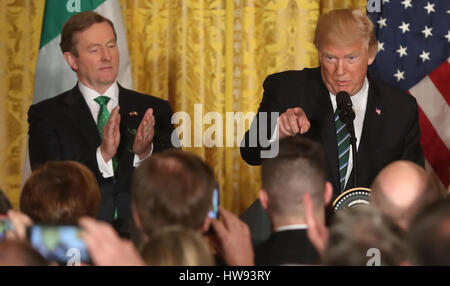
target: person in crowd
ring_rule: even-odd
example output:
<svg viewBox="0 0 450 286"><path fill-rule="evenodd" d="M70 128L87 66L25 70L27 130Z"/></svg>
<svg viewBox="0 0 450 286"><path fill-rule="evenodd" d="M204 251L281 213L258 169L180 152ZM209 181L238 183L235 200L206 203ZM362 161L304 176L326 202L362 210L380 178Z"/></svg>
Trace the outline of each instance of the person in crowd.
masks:
<svg viewBox="0 0 450 286"><path fill-rule="evenodd" d="M332 184L326 181L326 169L325 160L322 148L319 144L303 136L299 135L285 138L280 141L280 151L277 157L264 160L261 171L262 183L259 198L261 204L270 217L273 231L269 239L256 247L255 252L255 265L307 264L314 264L320 261L319 251L309 239L307 231L308 227L305 215L304 195L308 193L315 210L315 216L319 222L324 223L325 215L324 210L332 195Z"/></svg>
<svg viewBox="0 0 450 286"><path fill-rule="evenodd" d="M408 233L408 240L412 255L411 254L410 260L412 264L422 266L450 266L450 198L446 198L437 200L425 208L410 225Z"/></svg>
<svg viewBox="0 0 450 286"><path fill-rule="evenodd" d="M339 266L399 266L406 262L408 258L408 250L405 246L404 235L403 231L391 220L382 214L379 210L372 206L360 206L358 207L345 209L337 214L329 231L329 235L328 244L324 261L324 265Z"/></svg>
<svg viewBox="0 0 450 286"><path fill-rule="evenodd" d="M408 161L396 161L383 168L377 176L371 188L371 203L378 208L395 222L403 229L406 230L413 219L424 207L440 197L440 193L435 188L431 188L429 183L430 181L424 169L416 164Z"/></svg>
<svg viewBox="0 0 450 286"><path fill-rule="evenodd" d="M34 223L57 224L76 224L82 216L96 217L100 206L101 196L96 178L88 168L80 163L73 161L49 161L33 171L31 175L25 183L20 196L19 206L21 211L30 217Z"/></svg>
<svg viewBox="0 0 450 286"><path fill-rule="evenodd" d="M143 248L141 253L146 265L163 266L214 266L214 259L211 251L200 233L193 230L184 228L178 225L170 225L159 230L152 236Z"/></svg>
<svg viewBox="0 0 450 286"><path fill-rule="evenodd" d="M208 217L208 213L212 208L212 199L213 191L217 186L212 169L196 155L178 150L167 150L152 156L140 165L135 172L131 185L133 217L136 225L144 235L144 241L152 236L157 230L170 225L180 225L187 229L196 231L213 240L225 259L225 263L243 265L253 264L253 251L245 248L251 248L250 234L247 225L239 220L235 215L223 209L219 209L224 222L216 221ZM242 247L241 251L236 252L236 256L242 254L242 258L233 256L227 246L223 247L222 242L226 244L235 244ZM208 235L212 227L216 232Z"/></svg>
<svg viewBox="0 0 450 286"><path fill-rule="evenodd" d="M27 243L23 241L17 240L11 240L9 239L7 240L0 241L0 266L50 266L50 263L45 260L40 254Z"/></svg>

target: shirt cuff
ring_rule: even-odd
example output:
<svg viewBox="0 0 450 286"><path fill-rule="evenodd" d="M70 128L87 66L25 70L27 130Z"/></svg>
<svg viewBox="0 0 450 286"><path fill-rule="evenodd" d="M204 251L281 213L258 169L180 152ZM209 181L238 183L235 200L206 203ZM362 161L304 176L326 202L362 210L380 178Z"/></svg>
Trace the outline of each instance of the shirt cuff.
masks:
<svg viewBox="0 0 450 286"><path fill-rule="evenodd" d="M153 151L153 143L151 143L151 149L149 153L144 159L140 160L138 156L138 155L135 154L134 156L133 167L135 167L135 168L139 166L144 160L150 157Z"/></svg>
<svg viewBox="0 0 450 286"><path fill-rule="evenodd" d="M109 178L114 176L114 173L112 159L107 163L105 162L101 153L101 150L100 145L97 149L96 156L99 170L104 178Z"/></svg>

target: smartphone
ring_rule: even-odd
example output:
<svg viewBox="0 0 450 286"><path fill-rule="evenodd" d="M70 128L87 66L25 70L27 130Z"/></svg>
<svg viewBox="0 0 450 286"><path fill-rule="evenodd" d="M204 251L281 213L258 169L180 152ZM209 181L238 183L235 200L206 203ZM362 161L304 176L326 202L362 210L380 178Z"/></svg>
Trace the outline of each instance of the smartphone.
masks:
<svg viewBox="0 0 450 286"><path fill-rule="evenodd" d="M73 225L33 225L27 229L27 237L33 247L48 261L55 261L61 263L71 264L71 262L75 262L91 264L91 260L86 245L80 237L80 227Z"/></svg>
<svg viewBox="0 0 450 286"><path fill-rule="evenodd" d="M219 215L220 197L220 193L218 188L215 188L213 192L212 201L212 209L209 211L208 216L213 219L219 219Z"/></svg>
<svg viewBox="0 0 450 286"><path fill-rule="evenodd" d="M14 228L9 219L5 216L0 216L0 240L3 240L5 237L7 232L11 230L14 230Z"/></svg>

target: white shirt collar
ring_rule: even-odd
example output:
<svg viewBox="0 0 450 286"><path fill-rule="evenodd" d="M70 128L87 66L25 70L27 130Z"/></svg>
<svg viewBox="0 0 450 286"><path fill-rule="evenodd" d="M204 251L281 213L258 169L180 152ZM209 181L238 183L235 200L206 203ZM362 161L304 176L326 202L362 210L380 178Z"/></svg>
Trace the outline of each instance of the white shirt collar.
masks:
<svg viewBox="0 0 450 286"><path fill-rule="evenodd" d="M279 227L274 231L277 232L278 232L290 230L299 230L306 229L309 227L305 224L293 224L291 225L286 225Z"/></svg>
<svg viewBox="0 0 450 286"><path fill-rule="evenodd" d="M110 97L113 102L114 102L116 106L118 103L118 99L119 91L117 81L116 81L106 90L104 94L100 94L96 91L90 88L85 85L80 81L78 81L78 86L86 102L91 102L97 97L102 95L105 96Z"/></svg>

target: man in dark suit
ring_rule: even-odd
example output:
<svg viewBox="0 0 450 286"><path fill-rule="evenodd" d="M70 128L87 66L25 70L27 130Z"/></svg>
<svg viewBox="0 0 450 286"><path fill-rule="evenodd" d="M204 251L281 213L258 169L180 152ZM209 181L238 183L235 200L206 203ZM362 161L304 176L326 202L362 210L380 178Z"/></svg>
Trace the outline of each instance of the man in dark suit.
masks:
<svg viewBox="0 0 450 286"><path fill-rule="evenodd" d="M119 63L119 58L116 33L112 22L96 13L89 11L74 15L64 25L61 36L61 48L67 62L76 73L79 81L74 88L57 96L41 102L30 107L28 115L29 129L29 144L30 160L32 169L49 160L75 160L89 167L95 175L100 186L102 199L98 217L115 225L119 229L124 228L131 220L131 198L129 187L134 167L154 152L171 147L171 135L173 128L171 121L172 112L168 102L151 96L138 93L121 87L116 80Z"/></svg>
<svg viewBox="0 0 450 286"><path fill-rule="evenodd" d="M353 152L350 147L348 133L336 115L336 93L346 91L350 96L356 116L354 121L357 149L357 187L369 187L377 174L383 167L395 160L409 160L423 166L424 159L420 143L420 132L418 122L418 112L416 100L405 92L395 87L367 76L367 69L375 58L378 47L371 21L362 11L345 9L332 11L320 17L316 29L314 42L319 52L320 67L298 71L287 71L271 75L264 81L264 94L256 117L241 146L241 154L244 160L253 165L261 165L261 152L271 149L258 142L255 147L251 146L252 138L262 130L268 134L278 135L279 139L300 133L318 141L324 146L328 168L328 179L333 185L335 198L345 190L355 187L353 183L353 165L352 160ZM281 114L275 121L271 116L271 111ZM267 121L259 119L263 113L268 113Z"/></svg>
<svg viewBox="0 0 450 286"><path fill-rule="evenodd" d="M324 223L324 206L330 201L332 193L332 184L326 181L326 165L322 147L317 143L301 135L283 138L280 142L279 156L264 160L261 168L262 186L259 197L262 207L268 212L272 226L272 233L268 240L255 247L255 265L309 264L316 264L320 262L319 249L310 241L306 215L305 195L308 195L313 204L317 221L322 224Z"/></svg>

